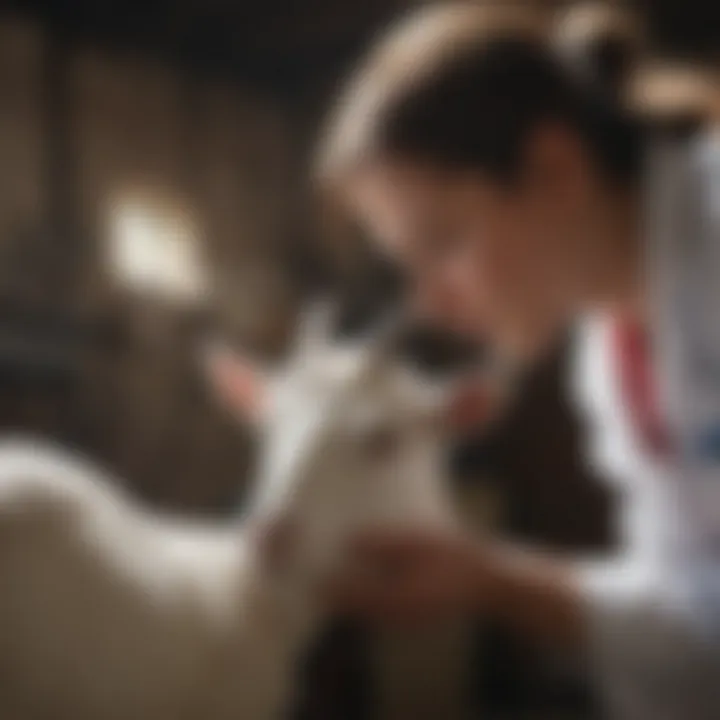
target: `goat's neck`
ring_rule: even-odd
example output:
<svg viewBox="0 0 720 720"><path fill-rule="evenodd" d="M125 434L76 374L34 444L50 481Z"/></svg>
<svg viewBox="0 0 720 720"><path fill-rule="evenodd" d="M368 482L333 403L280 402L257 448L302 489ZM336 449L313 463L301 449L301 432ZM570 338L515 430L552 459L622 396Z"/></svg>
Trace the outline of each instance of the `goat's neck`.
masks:
<svg viewBox="0 0 720 720"><path fill-rule="evenodd" d="M282 651L291 656L301 651L321 626L324 615L317 601L317 591L310 577L294 566L280 569L269 567L258 548L249 541L246 550L246 572L240 580L246 589L241 595L239 611L259 628L265 628L268 635L274 637L282 647Z"/></svg>

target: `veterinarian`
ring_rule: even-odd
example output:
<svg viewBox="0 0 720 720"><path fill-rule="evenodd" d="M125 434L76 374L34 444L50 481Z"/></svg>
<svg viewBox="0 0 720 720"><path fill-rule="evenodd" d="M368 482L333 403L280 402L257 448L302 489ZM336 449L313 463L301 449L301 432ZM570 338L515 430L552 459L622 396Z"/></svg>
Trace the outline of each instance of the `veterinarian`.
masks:
<svg viewBox="0 0 720 720"><path fill-rule="evenodd" d="M382 251L407 271L418 312L453 330L481 337L518 362L531 363L549 350L568 325L577 328L576 398L587 414L590 456L622 498L619 526L624 544L618 557L585 559L547 555L497 540L445 537L405 531L358 539L356 562L371 571L338 579L333 598L346 609L379 618L424 618L467 610L487 613L541 641L574 653L590 666L613 717L635 720L714 720L720 716L720 140L713 130L685 133L655 128L637 118L584 66L570 61L533 28L473 6L426 9L383 38L345 89L323 143L318 173L325 190L360 222Z"/></svg>

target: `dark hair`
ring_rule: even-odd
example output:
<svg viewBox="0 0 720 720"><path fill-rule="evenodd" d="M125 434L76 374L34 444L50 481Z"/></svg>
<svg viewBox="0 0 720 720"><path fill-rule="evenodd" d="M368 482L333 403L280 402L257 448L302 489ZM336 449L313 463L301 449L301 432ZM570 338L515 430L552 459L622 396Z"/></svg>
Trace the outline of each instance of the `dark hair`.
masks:
<svg viewBox="0 0 720 720"><path fill-rule="evenodd" d="M476 6L451 6L433 10L403 23L371 56L352 81L326 137L320 172L331 180L368 159L391 157L424 161L433 165L479 170L500 182L511 182L519 172L526 143L533 130L546 121L561 121L578 133L604 175L612 182L631 183L637 179L642 165L642 133L639 125L624 108L615 91L626 69L626 55L620 38L594 39L595 46L584 59L587 64L593 55L601 71L589 79L577 57L570 59L557 51L546 37L513 24L492 25Z"/></svg>

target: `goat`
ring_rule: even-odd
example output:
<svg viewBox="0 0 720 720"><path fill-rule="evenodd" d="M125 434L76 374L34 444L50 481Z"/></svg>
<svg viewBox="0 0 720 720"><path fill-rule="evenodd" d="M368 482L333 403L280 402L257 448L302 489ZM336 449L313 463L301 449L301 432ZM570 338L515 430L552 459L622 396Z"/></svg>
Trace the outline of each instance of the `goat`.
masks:
<svg viewBox="0 0 720 720"><path fill-rule="evenodd" d="M387 355L382 342L334 344L316 312L301 333L301 342L283 369L261 381L256 370L236 359L228 375L235 407L246 406L261 426L263 437L254 494L240 522L201 522L146 509L91 462L41 442L6 440L0 449L0 716L17 720L186 720L267 719L279 717L292 698L293 662L321 621L324 611L314 584L341 559L343 546L352 533L366 526L397 522L454 525L455 519L443 484L440 397ZM272 526L289 520L294 534L279 558L252 528Z"/></svg>

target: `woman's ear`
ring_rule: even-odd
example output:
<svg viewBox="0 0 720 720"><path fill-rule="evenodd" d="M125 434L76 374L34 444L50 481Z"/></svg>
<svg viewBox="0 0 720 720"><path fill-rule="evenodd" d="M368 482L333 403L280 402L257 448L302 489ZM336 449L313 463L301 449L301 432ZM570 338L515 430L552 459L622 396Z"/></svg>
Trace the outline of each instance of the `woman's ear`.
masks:
<svg viewBox="0 0 720 720"><path fill-rule="evenodd" d="M265 417L267 406L267 382L263 373L249 360L227 349L215 348L206 353L205 364L205 372L212 391L221 404L237 418L259 424Z"/></svg>

